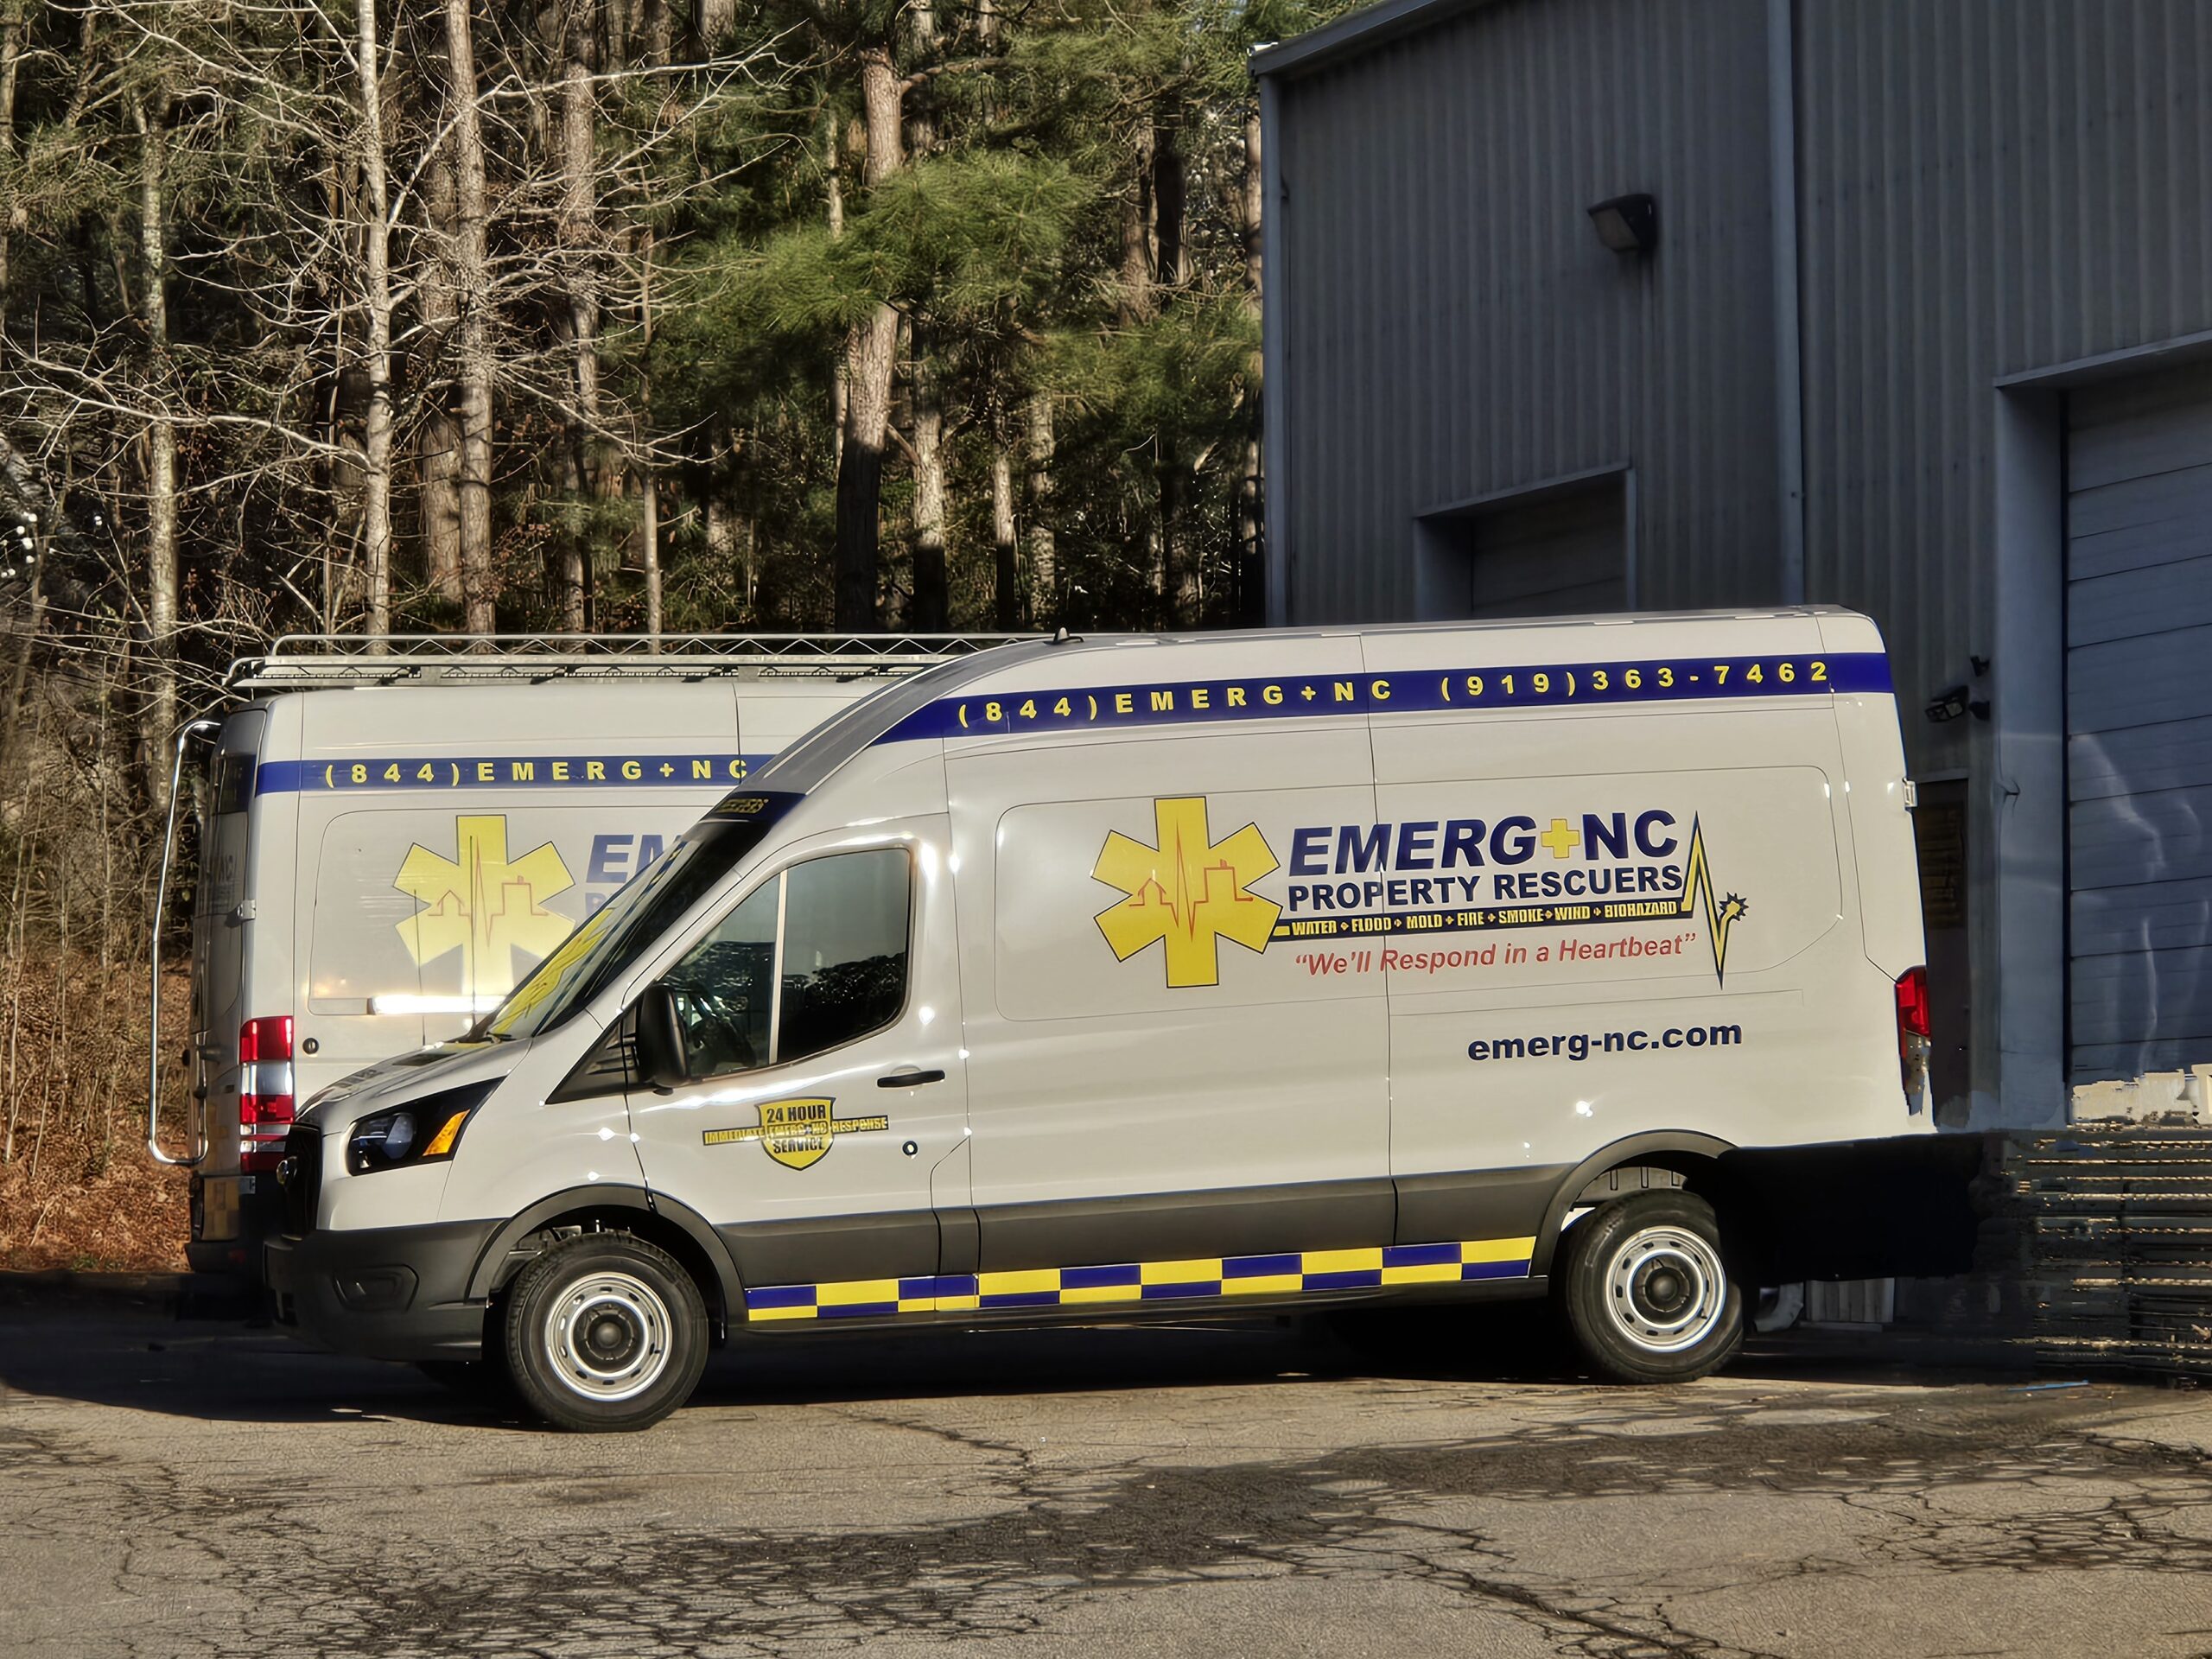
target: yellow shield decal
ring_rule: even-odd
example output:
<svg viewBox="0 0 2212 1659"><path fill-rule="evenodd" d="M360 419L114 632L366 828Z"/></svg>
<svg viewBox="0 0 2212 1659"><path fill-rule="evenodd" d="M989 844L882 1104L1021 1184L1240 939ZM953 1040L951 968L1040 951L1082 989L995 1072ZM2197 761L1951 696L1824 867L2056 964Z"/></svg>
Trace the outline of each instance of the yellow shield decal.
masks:
<svg viewBox="0 0 2212 1659"><path fill-rule="evenodd" d="M836 1118L833 1098L814 1097L762 1103L760 1106L760 1122L758 1126L703 1131L702 1143L710 1146L758 1140L772 1160L793 1170L804 1170L819 1160L830 1149L835 1135L887 1129L889 1126L888 1116L876 1115L854 1118Z"/></svg>

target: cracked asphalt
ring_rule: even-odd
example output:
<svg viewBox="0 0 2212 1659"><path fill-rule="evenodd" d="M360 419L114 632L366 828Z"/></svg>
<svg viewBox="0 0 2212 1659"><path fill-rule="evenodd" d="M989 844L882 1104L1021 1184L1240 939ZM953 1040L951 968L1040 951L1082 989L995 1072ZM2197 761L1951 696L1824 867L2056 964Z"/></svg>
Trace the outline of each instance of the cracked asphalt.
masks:
<svg viewBox="0 0 2212 1659"><path fill-rule="evenodd" d="M808 1655L1184 1655L1776 1656L2212 1655L2212 1408L2202 1395L2138 1384L2031 1389L2017 1376L1930 1377L1769 1357L1685 1389L1626 1391L1479 1359L1365 1362L1322 1331L1299 1325L796 1339L718 1357L693 1405L645 1436L578 1438L540 1432L455 1400L410 1370L318 1356L268 1332L112 1307L0 1307L0 1653L45 1656Z"/></svg>

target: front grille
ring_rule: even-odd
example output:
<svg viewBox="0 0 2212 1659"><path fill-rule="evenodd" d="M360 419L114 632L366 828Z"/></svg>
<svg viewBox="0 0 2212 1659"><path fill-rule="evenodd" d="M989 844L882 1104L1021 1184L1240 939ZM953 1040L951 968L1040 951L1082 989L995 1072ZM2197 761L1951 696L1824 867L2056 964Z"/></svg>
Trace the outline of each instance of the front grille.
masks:
<svg viewBox="0 0 2212 1659"><path fill-rule="evenodd" d="M299 1237L314 1230L318 1206L322 1142L321 1130L312 1127L296 1127L290 1130L284 1141L279 1180L285 1232Z"/></svg>

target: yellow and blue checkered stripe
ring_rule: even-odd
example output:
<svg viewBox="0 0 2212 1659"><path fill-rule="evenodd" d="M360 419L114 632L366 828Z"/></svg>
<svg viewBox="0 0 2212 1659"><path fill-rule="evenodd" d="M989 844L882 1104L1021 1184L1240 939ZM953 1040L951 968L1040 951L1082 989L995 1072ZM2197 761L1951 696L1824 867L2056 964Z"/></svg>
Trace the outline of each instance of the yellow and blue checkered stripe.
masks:
<svg viewBox="0 0 2212 1659"><path fill-rule="evenodd" d="M1096 1304L1216 1300L1527 1277L1535 1240L1521 1237L1171 1261L865 1280L758 1287L746 1293L748 1322L893 1316L901 1314L1039 1308Z"/></svg>

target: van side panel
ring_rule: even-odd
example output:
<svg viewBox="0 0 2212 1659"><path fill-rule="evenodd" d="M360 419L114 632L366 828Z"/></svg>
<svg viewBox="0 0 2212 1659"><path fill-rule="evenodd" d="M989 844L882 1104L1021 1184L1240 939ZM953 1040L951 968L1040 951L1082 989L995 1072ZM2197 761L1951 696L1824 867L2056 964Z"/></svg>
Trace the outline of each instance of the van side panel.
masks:
<svg viewBox="0 0 2212 1659"><path fill-rule="evenodd" d="M1287 733L1262 723L1232 734L949 748L969 1032L972 1178L985 1270L1158 1258L1163 1249L1205 1256L1384 1242L1393 1212L1388 1173L1387 1023L1380 982L1350 979L1274 936L1278 867L1301 827L1372 817L1366 734L1359 722Z"/></svg>
<svg viewBox="0 0 2212 1659"><path fill-rule="evenodd" d="M1894 1128L1869 1122L1869 1110L1895 1103L1894 1058L1884 1039L1887 988L1860 953L1838 861L1833 731L1819 712L1673 713L1576 721L1571 753L1587 772L1544 775L1564 754L1556 724L1469 721L1459 732L1376 731L1379 775L1383 822L1515 823L1485 842L1491 865L1472 874L1484 926L1403 938L1382 957L1392 1009L1393 1169L1403 1176L1447 1171L1561 1170L1611 1141L1662 1129L1689 1129L1739 1146L1840 1138ZM1741 765L1667 771L1666 761L1730 753ZM1442 768L1450 754L1467 776L1411 781L1410 774Z"/></svg>
<svg viewBox="0 0 2212 1659"><path fill-rule="evenodd" d="M1702 622L1637 625L1632 651L1602 627L1451 638L1407 631L1368 638L1369 667L1424 691L1425 712L1372 709L1379 816L1411 862L1471 883L1459 912L1424 916L1409 905L1389 940L1393 1169L1402 1180L1401 1227L1432 1227L1431 1214L1511 1205L1516 1171L1535 1187L1630 1136L1673 1132L1746 1147L1897 1134L1907 1127L1897 1088L1889 983L1862 950L1845 765L1827 686L1842 678L1809 617L1720 632ZM1430 676L1449 676L1452 693L1471 690L1478 672L1493 712L1449 713ZM1640 663L1633 698L1575 705L1573 692L1622 694L1624 659ZM1497 707L1532 690L1548 694L1546 707ZM1716 696L1724 661L1736 678L1729 696Z"/></svg>

